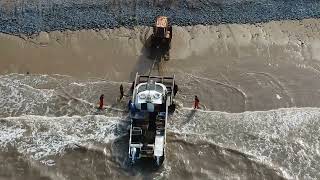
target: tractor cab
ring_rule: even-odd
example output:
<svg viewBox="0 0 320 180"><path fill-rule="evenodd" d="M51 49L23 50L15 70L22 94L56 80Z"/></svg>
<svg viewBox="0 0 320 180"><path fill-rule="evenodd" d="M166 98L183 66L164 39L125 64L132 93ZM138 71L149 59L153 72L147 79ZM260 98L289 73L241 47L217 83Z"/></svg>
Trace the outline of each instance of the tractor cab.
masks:
<svg viewBox="0 0 320 180"><path fill-rule="evenodd" d="M168 17L163 16L159 16L158 18L157 16L156 23L154 29L154 35L159 38L164 38L172 40L171 39L172 33L172 29L170 25L169 24Z"/></svg>

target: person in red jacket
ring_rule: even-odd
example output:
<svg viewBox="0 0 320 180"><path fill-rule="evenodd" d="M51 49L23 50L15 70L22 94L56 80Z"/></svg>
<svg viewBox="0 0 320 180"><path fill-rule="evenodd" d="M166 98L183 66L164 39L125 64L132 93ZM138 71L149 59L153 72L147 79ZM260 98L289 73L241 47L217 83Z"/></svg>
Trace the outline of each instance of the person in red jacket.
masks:
<svg viewBox="0 0 320 180"><path fill-rule="evenodd" d="M194 105L194 109L199 109L199 102L200 102L197 96L195 96Z"/></svg>
<svg viewBox="0 0 320 180"><path fill-rule="evenodd" d="M100 97L99 105L99 109L102 110L104 105L104 95L103 93Z"/></svg>

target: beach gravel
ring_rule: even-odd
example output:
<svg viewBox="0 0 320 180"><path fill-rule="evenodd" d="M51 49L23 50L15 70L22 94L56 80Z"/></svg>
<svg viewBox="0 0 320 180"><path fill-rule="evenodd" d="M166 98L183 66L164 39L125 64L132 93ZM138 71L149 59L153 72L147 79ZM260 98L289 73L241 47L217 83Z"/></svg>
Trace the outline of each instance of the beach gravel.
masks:
<svg viewBox="0 0 320 180"><path fill-rule="evenodd" d="M316 0L219 0L202 0L198 1L192 0L153 1L149 0L132 0L118 1L104 0L106 1L88 0L77 1L69 0L65 1L55 0L37 0L35 1L28 0L24 1L0 2L0 32L10 34L23 34L28 35L37 34L42 31L69 30L92 29L97 29L123 27L131 27L141 25L151 26L156 16L163 15L170 17L171 21L174 25L184 26L200 24L209 25L227 23L251 23L266 22L274 20L288 20L320 17L320 1Z"/></svg>

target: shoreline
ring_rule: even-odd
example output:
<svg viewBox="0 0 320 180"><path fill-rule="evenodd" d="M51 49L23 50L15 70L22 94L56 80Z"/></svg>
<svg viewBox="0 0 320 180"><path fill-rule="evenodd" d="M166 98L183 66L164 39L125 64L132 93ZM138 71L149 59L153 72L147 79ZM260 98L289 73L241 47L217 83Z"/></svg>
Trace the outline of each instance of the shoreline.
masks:
<svg viewBox="0 0 320 180"><path fill-rule="evenodd" d="M201 97L200 101L210 110L233 112L238 112L258 110L265 110L290 107L320 107L319 94L320 84L315 82L319 81L320 69L320 19L307 19L300 21L277 21L252 25L232 24L213 26L188 26L184 27L174 26L172 44L170 54L170 60L164 62L158 70L165 75L175 74L181 91L181 95L179 101L188 104L192 104L192 96L196 94ZM16 36L0 34L0 74L12 73L49 74L61 74L83 79L90 77L95 77L114 81L131 82L136 72L143 74L148 72L152 64L146 45L152 32L150 27L139 26L131 30L123 27L116 29L107 29L99 31L90 30L55 32L42 32L37 36L24 40Z"/></svg>
<svg viewBox="0 0 320 180"><path fill-rule="evenodd" d="M9 73L19 73L62 74L82 77L81 72L89 72L88 75L96 77L111 78L110 80L125 80L130 78L136 72L142 73L150 67L151 61L148 57L149 52L146 46L152 33L152 27L142 26L137 26L132 29L122 27L114 29L92 30L40 32L39 35L34 35L30 37L22 35L22 37L0 33L0 54L2 54L1 61L0 74ZM212 56L219 59L228 59L229 63L246 57L250 58L255 57L264 59L274 64L271 56L276 53L276 60L290 58L295 61L304 60L320 61L320 53L318 53L318 48L320 51L320 32L315 31L319 28L320 19L306 19L299 21L274 21L267 23L258 23L253 25L243 24L210 25L206 26L201 25L193 26L173 26L173 34L172 47L170 53L170 59L166 64L174 66L165 69L171 71L170 69L175 68L182 63L187 63L195 57L201 61L209 56ZM82 67L75 72L72 67ZM200 67L194 67L202 72L204 70ZM82 76L87 78L87 73ZM313 70L317 71L316 65ZM103 71L110 71L107 74ZM124 75L119 77L119 73ZM203 62L207 65L208 61Z"/></svg>

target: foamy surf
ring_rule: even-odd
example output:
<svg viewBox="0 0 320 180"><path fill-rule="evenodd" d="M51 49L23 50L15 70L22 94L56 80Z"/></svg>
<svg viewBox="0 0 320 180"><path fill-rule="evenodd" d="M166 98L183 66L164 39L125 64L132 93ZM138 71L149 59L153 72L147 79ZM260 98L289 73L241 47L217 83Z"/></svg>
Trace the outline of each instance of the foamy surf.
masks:
<svg viewBox="0 0 320 180"><path fill-rule="evenodd" d="M104 114L109 114L121 115L126 112L126 102L123 101L116 104L112 104L116 99L113 94L118 94L118 84L114 84L114 82L105 80L89 81L77 80L68 76L56 75L33 75L12 74L0 76L0 94L2 98L0 100L0 117L17 116L32 114L32 115L55 116L64 116L95 114L97 113L97 106L99 93L105 93L106 101L106 111Z"/></svg>
<svg viewBox="0 0 320 180"><path fill-rule="evenodd" d="M104 172L111 177L121 179L126 179L131 177L155 179L159 178L172 179L215 179L234 178L245 179L249 177L261 179L319 179L320 166L316 163L320 160L319 126L320 108L290 108L266 111L260 111L237 113L231 113L205 110L211 108L204 106L204 110L195 110L189 107L193 104L188 99L187 88L191 89L193 84L184 83L178 99L178 105L175 113L170 116L167 151L167 158L162 169L154 171L148 167L137 167L130 169L127 163L127 129L128 125L127 106L128 97L119 102L115 96L118 92L119 84L123 84L129 90L130 84L123 82L115 82L102 79L79 80L69 76L57 75L33 75L12 74L0 76L0 117L0 144L2 151L0 158L5 158L12 149L29 162L33 162L35 168L51 167L44 172L51 174L66 174L73 173L83 175L92 175ZM97 111L96 106L97 98L101 93L105 93L106 111ZM79 167L66 170L60 167L73 167L75 163ZM6 160L11 164L15 160ZM81 167L88 167L84 171ZM107 175L100 175L101 179Z"/></svg>
<svg viewBox="0 0 320 180"><path fill-rule="evenodd" d="M168 153L167 166L172 167L178 165L169 158L175 159L179 150L179 146L183 149L189 149L191 154L180 154L186 167L195 165L188 157L194 153L207 155L213 147L228 154L215 154L224 159L226 155L230 158L240 157L239 152L243 157L242 162L250 161L262 171L271 171L287 179L318 179L319 173L313 169L320 169L316 162L319 157L319 130L320 108L293 108L262 112L228 113L180 109L171 118L169 125ZM1 118L1 147L4 148L13 146L22 154L34 160L38 160L48 166L54 166L55 162L50 158L56 155L63 156L66 149L84 148L89 151L98 151L106 156L111 157L110 152L102 147L93 144L111 144L115 139L126 135L128 122L120 117L109 117L97 115L62 117L29 116ZM208 173L207 167L202 167L201 172ZM117 148L126 149L123 144ZM125 162L125 157L120 157L121 161ZM115 156L126 155L121 153ZM168 177L173 177L169 173Z"/></svg>
<svg viewBox="0 0 320 180"><path fill-rule="evenodd" d="M320 142L318 141L320 132L318 127L320 123L320 108L291 108L289 109L283 109L268 111L264 111L237 113L233 114L220 112L195 110L181 110L177 112L178 118L170 123L172 130L177 133L182 137L187 137L186 141L194 140L192 141L204 141L213 143L226 148L230 148L249 155L253 157L257 161L261 163L266 164L280 171L280 175L290 179L317 179L320 174L312 170L320 168L317 164L319 157L319 146Z"/></svg>
<svg viewBox="0 0 320 180"><path fill-rule="evenodd" d="M97 115L93 116L56 117L34 116L29 115L27 116L2 118L1 120L0 143L1 147L5 148L10 145L16 148L18 152L27 156L35 160L45 160L47 157L63 153L65 148L75 148L81 145L85 146L86 144L95 143L101 143L106 144L120 136L126 133L127 122L119 117L109 117Z"/></svg>

